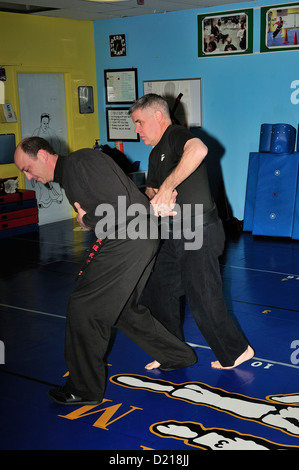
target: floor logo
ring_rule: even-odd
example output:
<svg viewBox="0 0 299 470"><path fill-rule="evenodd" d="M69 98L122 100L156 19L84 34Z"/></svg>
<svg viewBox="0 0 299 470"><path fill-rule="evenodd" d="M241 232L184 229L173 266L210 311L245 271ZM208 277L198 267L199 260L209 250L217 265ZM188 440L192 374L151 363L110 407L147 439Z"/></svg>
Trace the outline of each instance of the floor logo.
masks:
<svg viewBox="0 0 299 470"><path fill-rule="evenodd" d="M110 377L110 381L115 384L132 389L141 389L151 392L165 394L168 398L187 402L193 405L206 406L223 413L227 413L240 419L247 420L281 431L295 437L299 437L299 394L266 396L266 399L259 399L213 387L201 382L189 382L177 384L169 381L149 378L149 377L132 374L121 374ZM204 427L202 423L190 422L181 422L173 420L157 422L151 426L151 431L163 438L173 438L183 440L187 445L207 449L237 449L241 450L256 449L299 448L296 446L285 446L279 443L272 442L257 436L242 434L234 430L227 430Z"/></svg>

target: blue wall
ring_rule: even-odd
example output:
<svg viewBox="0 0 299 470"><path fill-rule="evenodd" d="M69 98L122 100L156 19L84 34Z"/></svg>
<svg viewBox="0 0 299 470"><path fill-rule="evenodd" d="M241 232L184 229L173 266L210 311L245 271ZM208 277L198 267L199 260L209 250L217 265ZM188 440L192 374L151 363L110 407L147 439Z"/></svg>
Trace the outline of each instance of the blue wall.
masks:
<svg viewBox="0 0 299 470"><path fill-rule="evenodd" d="M208 162L216 181L223 177L229 204L235 217L243 220L249 153L258 151L259 145L260 127L262 123L288 123L298 129L299 117L299 74L299 51L288 51L260 53L260 8L274 3L256 1L229 5L219 8L200 9L178 12L99 21L94 23L100 133L101 144L107 143L105 108L104 69L111 69L136 67L138 71L138 85L139 97L142 93L144 80L202 78L202 119L203 128L197 133L210 147ZM198 58L197 43L197 14L244 9L254 7L254 42L252 54L218 57L210 57ZM141 142L125 142L124 151L131 160L141 160L141 169L146 169L150 149ZM109 39L110 34L126 34L127 48L127 57L110 58ZM293 93L293 104L290 98Z"/></svg>

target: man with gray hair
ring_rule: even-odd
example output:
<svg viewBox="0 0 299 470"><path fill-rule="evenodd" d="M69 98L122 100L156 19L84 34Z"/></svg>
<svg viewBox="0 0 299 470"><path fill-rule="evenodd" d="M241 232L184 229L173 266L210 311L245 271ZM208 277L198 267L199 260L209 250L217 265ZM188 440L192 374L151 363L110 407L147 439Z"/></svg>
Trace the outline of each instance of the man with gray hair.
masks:
<svg viewBox="0 0 299 470"><path fill-rule="evenodd" d="M143 303L150 308L151 312L173 333L183 339L181 316L181 300L185 294L194 319L217 359L211 363L213 368L233 368L253 357L254 352L243 334L228 313L222 289L222 282L219 264L219 257L222 253L225 239L223 227L210 192L205 160L208 150L204 143L183 126L173 124L166 101L160 95L150 94L143 96L132 105L129 112L135 125L135 132L139 134L144 143L153 147L149 157L147 184L146 193L151 202L155 215L163 217L173 214L175 220L176 206L180 208L180 215L183 214L182 223L184 229L184 208L189 208L189 223L195 235L200 228L202 232L202 246L186 249L186 232L182 230L179 237L176 230L166 238L161 241L161 245L154 268L144 293ZM202 209L202 218L196 216L199 205Z"/></svg>

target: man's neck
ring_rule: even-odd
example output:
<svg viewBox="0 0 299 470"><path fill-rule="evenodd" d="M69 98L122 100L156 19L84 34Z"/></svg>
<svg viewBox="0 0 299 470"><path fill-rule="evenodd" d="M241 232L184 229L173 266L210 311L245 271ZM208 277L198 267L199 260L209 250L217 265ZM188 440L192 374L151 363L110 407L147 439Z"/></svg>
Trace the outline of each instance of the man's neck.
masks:
<svg viewBox="0 0 299 470"><path fill-rule="evenodd" d="M168 121L166 122L161 126L161 130L160 137L157 142L158 143L160 141L168 127L172 124L171 121L169 123Z"/></svg>

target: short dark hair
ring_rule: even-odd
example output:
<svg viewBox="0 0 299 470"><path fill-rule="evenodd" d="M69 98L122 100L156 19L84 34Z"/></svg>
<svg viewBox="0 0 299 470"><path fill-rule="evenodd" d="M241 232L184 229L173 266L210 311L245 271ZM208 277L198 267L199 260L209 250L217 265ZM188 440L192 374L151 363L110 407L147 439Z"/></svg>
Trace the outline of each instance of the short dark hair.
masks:
<svg viewBox="0 0 299 470"><path fill-rule="evenodd" d="M132 113L138 109L144 109L148 107L153 107L159 109L165 113L170 115L169 107L167 101L161 96L157 94L151 93L150 93L143 96L133 103L129 110L129 115L133 114Z"/></svg>
<svg viewBox="0 0 299 470"><path fill-rule="evenodd" d="M32 157L36 157L39 150L45 150L49 153L53 155L56 155L56 153L48 141L40 137L34 136L26 138L19 144L24 152Z"/></svg>

